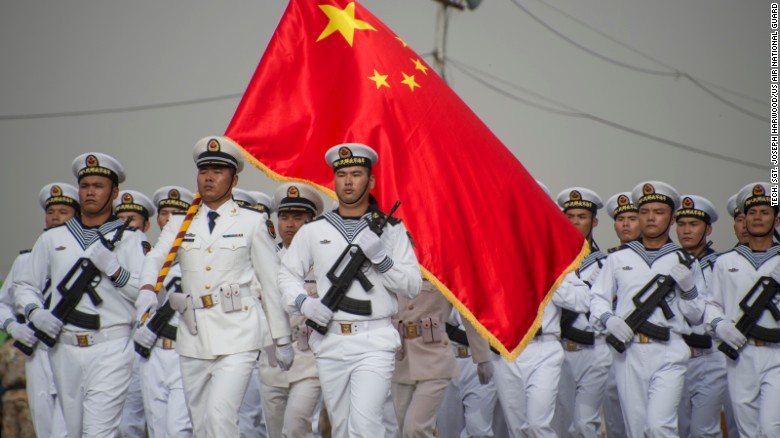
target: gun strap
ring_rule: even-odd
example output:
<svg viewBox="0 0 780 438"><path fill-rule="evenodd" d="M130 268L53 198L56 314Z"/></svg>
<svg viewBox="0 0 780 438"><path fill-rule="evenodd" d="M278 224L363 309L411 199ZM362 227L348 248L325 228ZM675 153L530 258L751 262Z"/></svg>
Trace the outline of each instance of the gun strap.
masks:
<svg viewBox="0 0 780 438"><path fill-rule="evenodd" d="M172 340L176 340L177 334L177 327L174 326L170 324L165 324L159 332L158 335Z"/></svg>
<svg viewBox="0 0 780 438"><path fill-rule="evenodd" d="M455 325L446 322L445 326L445 330L450 340L454 342L458 343L462 345L469 346L468 338L466 332Z"/></svg>

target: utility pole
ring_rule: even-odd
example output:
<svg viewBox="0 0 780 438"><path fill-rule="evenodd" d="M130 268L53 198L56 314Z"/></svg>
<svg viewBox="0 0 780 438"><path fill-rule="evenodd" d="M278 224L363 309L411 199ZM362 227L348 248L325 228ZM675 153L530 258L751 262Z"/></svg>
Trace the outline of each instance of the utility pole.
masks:
<svg viewBox="0 0 780 438"><path fill-rule="evenodd" d="M475 9L481 2L481 0L433 0L439 3L436 22L435 39L434 62L436 71L445 82L447 81L445 74L446 50L446 42L450 8L454 8L460 10L464 10L467 6L469 10Z"/></svg>

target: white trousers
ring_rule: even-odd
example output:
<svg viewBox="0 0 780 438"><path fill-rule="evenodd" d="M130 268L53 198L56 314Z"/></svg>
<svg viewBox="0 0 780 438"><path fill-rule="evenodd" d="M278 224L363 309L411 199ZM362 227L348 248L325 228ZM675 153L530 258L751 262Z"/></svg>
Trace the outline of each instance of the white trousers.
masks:
<svg viewBox="0 0 780 438"><path fill-rule="evenodd" d="M667 342L642 344L636 343L629 344L624 354L614 356L615 375L628 437L678 437L678 422L677 411L681 396L690 350L682 339L673 339Z"/></svg>
<svg viewBox="0 0 780 438"><path fill-rule="evenodd" d="M26 387L30 411L36 436L41 437L67 437L67 433L61 403L56 391L47 349L41 348L40 342L33 354L27 358L25 363Z"/></svg>
<svg viewBox="0 0 780 438"><path fill-rule="evenodd" d="M744 437L780 437L780 344L759 347L748 344L741 350L737 361L727 359L727 373L728 389L740 435Z"/></svg>
<svg viewBox="0 0 780 438"><path fill-rule="evenodd" d="M511 437L556 437L552 424L562 364L564 357L563 349L558 341L551 340L547 341L532 341L514 362L509 362L500 357L494 361L495 369L494 377L498 396Z"/></svg>
<svg viewBox="0 0 780 438"><path fill-rule="evenodd" d="M218 438L239 436L239 410L247 388L259 350L251 351L220 356L215 359L199 359L180 356L180 362L182 379L188 406L193 424L195 438Z"/></svg>
<svg viewBox="0 0 780 438"><path fill-rule="evenodd" d="M126 397L119 429L118 438L144 438L146 433L146 422L141 384L140 371L140 356L133 354L133 361L132 374ZM127 348L133 348L132 346Z"/></svg>
<svg viewBox="0 0 780 438"><path fill-rule="evenodd" d="M459 369L459 375L453 378L445 394L444 399L438 413L438 427L441 438L461 438L494 437L492 425L497 397L495 383L491 380L490 384L484 385L479 383L477 375L477 367L470 358L456 358Z"/></svg>
<svg viewBox="0 0 780 438"><path fill-rule="evenodd" d="M150 438L186 438L191 437L193 433L192 424L185 399L178 354L174 349L166 350L156 347L151 350L150 359L136 358L140 366L140 379L142 387L143 402Z"/></svg>
<svg viewBox="0 0 780 438"><path fill-rule="evenodd" d="M720 437L722 433L720 425L720 413L727 401L726 356L713 348L708 354L691 358L688 363L688 367L685 377L685 382L678 412L678 419L680 437Z"/></svg>
<svg viewBox="0 0 780 438"><path fill-rule="evenodd" d="M268 436L261 399L259 380L259 372L257 364L252 372L248 386L239 411L239 420L240 438L265 438Z"/></svg>
<svg viewBox="0 0 780 438"><path fill-rule="evenodd" d="M378 437L386 435L382 419L384 406L389 390L395 362L395 352L400 346L400 335L389 323L386 327L378 328L350 335L343 335L331 332L324 336L314 333L310 339L310 344L315 355L324 401L329 413L332 426L332 437Z"/></svg>
<svg viewBox="0 0 780 438"><path fill-rule="evenodd" d="M52 371L58 394L61 400L68 436L73 437L99 437L114 438L117 433L132 372L133 348L127 345L127 338L121 338L98 343L88 347L79 347L58 342L49 352Z"/></svg>
<svg viewBox="0 0 780 438"><path fill-rule="evenodd" d="M601 408L606 390L606 384L612 362L612 355L607 344L602 343L593 346L589 346L577 351L564 351L564 362L563 362L555 415L560 424L556 428L559 436L601 438Z"/></svg>
<svg viewBox="0 0 780 438"><path fill-rule="evenodd" d="M615 376L614 358L620 354L610 347L608 347L613 359L612 364L608 371L608 375L603 403L603 410L606 433L608 438L617 438L626 436L626 430L617 389L617 384Z"/></svg>

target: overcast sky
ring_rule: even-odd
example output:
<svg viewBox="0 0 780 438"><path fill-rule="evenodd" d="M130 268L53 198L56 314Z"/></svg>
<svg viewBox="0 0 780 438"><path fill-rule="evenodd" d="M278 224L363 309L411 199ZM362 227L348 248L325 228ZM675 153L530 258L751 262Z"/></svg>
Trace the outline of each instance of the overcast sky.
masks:
<svg viewBox="0 0 780 438"><path fill-rule="evenodd" d="M447 77L453 88L537 178L555 193L574 185L592 188L605 199L648 178L670 182L682 192L706 196L718 206L722 219L715 225L715 249L727 250L735 241L724 202L746 183L769 179L769 3L761 1L691 0L620 1L606 0L486 0L474 11L452 12L447 43ZM41 186L54 181L76 182L69 168L74 157L90 150L114 155L124 164L129 178L123 186L150 194L161 185L178 184L194 188L195 174L190 151L200 137L224 132L245 88L287 3L267 0L194 1L190 0L138 1L5 1L0 19L0 137L2 141L0 271L5 275L19 249L32 247L44 224L37 196ZM431 0L368 0L361 2L422 56L433 51L437 4ZM275 184L251 167L242 173L239 187L272 192ZM177 106L74 116L67 113L147 106L209 98L219 99ZM605 212L595 237L603 249L617 243ZM471 67L482 83L462 71Z"/></svg>

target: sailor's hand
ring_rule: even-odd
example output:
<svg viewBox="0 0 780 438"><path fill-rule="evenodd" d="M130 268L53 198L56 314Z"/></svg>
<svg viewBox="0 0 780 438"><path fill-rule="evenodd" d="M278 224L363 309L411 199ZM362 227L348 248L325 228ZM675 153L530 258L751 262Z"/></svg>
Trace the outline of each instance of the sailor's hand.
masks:
<svg viewBox="0 0 780 438"><path fill-rule="evenodd" d="M147 289L141 289L135 303L136 317L136 321L145 321L144 316L148 313L150 314L157 309L158 303L158 297L156 293Z"/></svg>
<svg viewBox="0 0 780 438"><path fill-rule="evenodd" d="M683 292L687 292L691 291L694 287L694 282L692 272L689 268L682 264L677 264L671 268L670 275L675 281L678 286Z"/></svg>
<svg viewBox="0 0 780 438"><path fill-rule="evenodd" d="M62 329L63 323L48 310L42 308L38 308L29 313L29 319L37 329L42 331L51 337L55 339Z"/></svg>
<svg viewBox="0 0 780 438"><path fill-rule="evenodd" d="M716 325L715 330L716 335L725 343L738 351L747 341L747 338L737 329L734 323L722 321Z"/></svg>
<svg viewBox="0 0 780 438"><path fill-rule="evenodd" d="M368 259L375 265L377 265L383 262L387 256L384 243L375 233L369 230L364 230L357 238L355 243L360 247Z"/></svg>
<svg viewBox="0 0 780 438"><path fill-rule="evenodd" d="M6 328L7 333L14 339L27 346L33 347L37 341L37 339L34 334L33 330L29 328L26 324L22 324L15 321L12 321Z"/></svg>
<svg viewBox="0 0 780 438"><path fill-rule="evenodd" d="M320 298L308 297L302 302L300 309L301 313L309 319L322 326L327 326L333 316L333 312L328 307L321 303Z"/></svg>
<svg viewBox="0 0 780 438"><path fill-rule="evenodd" d="M621 342L626 343L630 341L634 334L633 332L626 322L622 318L615 316L613 316L606 320L606 328L610 334L611 334Z"/></svg>
<svg viewBox="0 0 780 438"><path fill-rule="evenodd" d="M149 329L147 325L143 325L135 331L133 336L133 340L140 345L148 349L151 349L157 340L157 336Z"/></svg>
<svg viewBox="0 0 780 438"><path fill-rule="evenodd" d="M96 242L87 250L86 255L94 264L99 270L110 277L114 278L118 273L121 267L117 258L116 254L111 251L99 242Z"/></svg>

